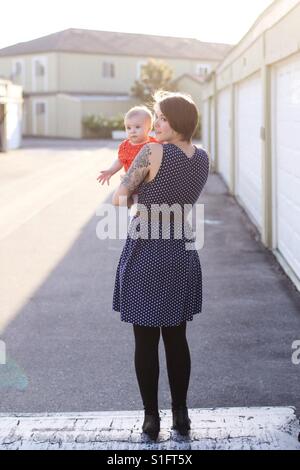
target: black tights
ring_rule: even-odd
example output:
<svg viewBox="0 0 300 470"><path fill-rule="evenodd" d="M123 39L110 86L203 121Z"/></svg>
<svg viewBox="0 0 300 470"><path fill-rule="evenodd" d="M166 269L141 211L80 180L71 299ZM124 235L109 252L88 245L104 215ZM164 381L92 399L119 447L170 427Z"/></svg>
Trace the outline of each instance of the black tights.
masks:
<svg viewBox="0 0 300 470"><path fill-rule="evenodd" d="M158 351L160 336L160 327L148 327L133 325L135 338L135 365L136 373L145 411L148 414L158 414L158 390L159 368L159 355ZM186 401L190 375L191 365L190 354L186 336L186 321L180 325L173 327L161 327L165 349L168 375L172 400L172 409L182 406L186 406Z"/></svg>

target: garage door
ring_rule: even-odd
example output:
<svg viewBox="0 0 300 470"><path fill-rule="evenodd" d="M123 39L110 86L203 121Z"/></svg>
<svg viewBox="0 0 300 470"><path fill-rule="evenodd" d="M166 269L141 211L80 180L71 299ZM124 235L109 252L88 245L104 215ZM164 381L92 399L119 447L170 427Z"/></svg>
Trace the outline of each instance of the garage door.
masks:
<svg viewBox="0 0 300 470"><path fill-rule="evenodd" d="M227 184L229 185L230 177L230 122L231 99L230 88L223 90L219 92L218 97L218 160L218 170Z"/></svg>
<svg viewBox="0 0 300 470"><path fill-rule="evenodd" d="M274 151L275 155L276 181L275 197L277 217L276 216L277 248L300 279L300 55L297 55L288 61L277 66L274 70L274 112L275 120L273 129L275 141Z"/></svg>
<svg viewBox="0 0 300 470"><path fill-rule="evenodd" d="M261 229L262 221L262 164L261 141L260 135L262 123L262 84L260 74L255 76L242 82L237 86L236 93L236 193L251 218L258 228Z"/></svg>

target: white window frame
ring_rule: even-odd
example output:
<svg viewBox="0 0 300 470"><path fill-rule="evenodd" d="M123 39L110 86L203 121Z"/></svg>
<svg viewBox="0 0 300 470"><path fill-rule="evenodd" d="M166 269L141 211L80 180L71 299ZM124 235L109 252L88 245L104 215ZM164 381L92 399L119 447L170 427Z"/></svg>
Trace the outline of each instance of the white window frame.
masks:
<svg viewBox="0 0 300 470"><path fill-rule="evenodd" d="M21 64L21 72L19 76L20 78L20 82L19 82L23 87L25 84L25 62L23 58L16 58L12 60L12 81L14 81L14 79L17 75L16 74L16 67L18 63Z"/></svg>
<svg viewBox="0 0 300 470"><path fill-rule="evenodd" d="M137 64L136 72L136 76L137 80L140 80L141 78L141 70L143 66L147 65L147 61L139 61Z"/></svg>
<svg viewBox="0 0 300 470"><path fill-rule="evenodd" d="M34 98L32 102L32 110L33 134L36 135L37 135L37 124L36 120L37 112L36 114L37 108L37 104L42 103L44 104L45 108L45 113L44 117L45 121L45 135L48 135L48 101L40 98Z"/></svg>
<svg viewBox="0 0 300 470"><path fill-rule="evenodd" d="M211 69L211 65L207 63L198 63L196 66L196 75L200 77L205 77L210 73ZM199 69L207 69L207 72L203 74L201 74L199 73Z"/></svg>
<svg viewBox="0 0 300 470"><path fill-rule="evenodd" d="M48 61L46 56L37 56L32 58L32 87L33 91L47 91L48 89ZM45 72L43 79L43 90L37 90L37 77L35 72L36 70L36 65L37 61L43 65Z"/></svg>

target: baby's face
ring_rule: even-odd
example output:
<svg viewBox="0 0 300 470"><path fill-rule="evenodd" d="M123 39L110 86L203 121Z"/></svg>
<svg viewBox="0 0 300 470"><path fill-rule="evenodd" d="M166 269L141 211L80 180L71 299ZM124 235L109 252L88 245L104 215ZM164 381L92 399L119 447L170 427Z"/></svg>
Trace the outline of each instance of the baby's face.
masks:
<svg viewBox="0 0 300 470"><path fill-rule="evenodd" d="M142 115L137 114L131 117L130 117L125 120L125 127L128 139L134 144L142 143L148 139L148 135L150 131L150 121L146 117Z"/></svg>

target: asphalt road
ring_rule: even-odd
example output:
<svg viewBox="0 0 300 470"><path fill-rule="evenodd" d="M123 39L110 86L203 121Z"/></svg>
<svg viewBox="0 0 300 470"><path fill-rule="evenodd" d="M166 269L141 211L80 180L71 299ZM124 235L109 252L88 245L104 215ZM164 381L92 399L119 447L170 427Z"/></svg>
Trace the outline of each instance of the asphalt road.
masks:
<svg viewBox="0 0 300 470"><path fill-rule="evenodd" d="M96 180L100 170L107 168L116 156L117 142L26 140L23 149L0 155L0 338L6 344L7 364L0 366L0 412L73 412L123 410L136 410L142 408L133 365L134 344L131 325L120 322L119 314L111 310L111 303L115 272L122 246L123 240L99 240L96 235L96 227L99 220L95 210L104 202L109 201L113 190L119 182L119 176L114 176L109 187L101 187ZM200 253L204 282L203 313L187 325L192 359L192 371L188 403L191 408L262 406L295 406L300 416L300 366L292 363L292 343L300 338L300 295L283 272L272 254L262 246L256 231L244 212L227 192L220 176L212 174L199 201L205 204L205 244ZM163 347L161 341L160 408L170 408L170 397Z"/></svg>

